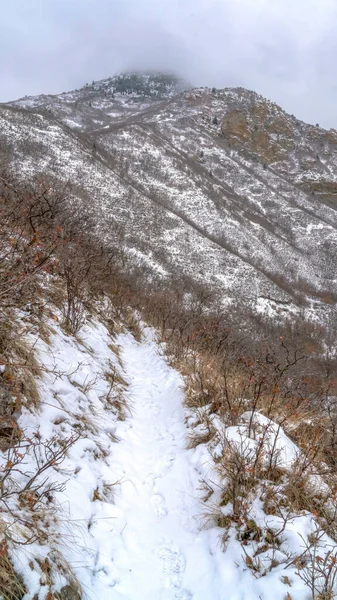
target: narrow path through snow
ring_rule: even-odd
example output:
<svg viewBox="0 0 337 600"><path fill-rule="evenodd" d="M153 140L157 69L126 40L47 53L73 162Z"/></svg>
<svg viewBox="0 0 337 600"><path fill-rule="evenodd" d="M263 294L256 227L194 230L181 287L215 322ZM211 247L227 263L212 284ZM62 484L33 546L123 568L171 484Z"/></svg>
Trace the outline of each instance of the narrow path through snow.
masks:
<svg viewBox="0 0 337 600"><path fill-rule="evenodd" d="M182 382L179 374L169 367L158 351L158 346L149 338L145 343L139 344L130 336L121 336L121 356L129 384L129 399L132 417L120 425L118 434L122 439L116 446L117 472L122 481L120 491L115 500L123 516L118 534L119 540L113 560L120 576L114 587L115 597L130 600L221 600L226 597L217 575L216 563L204 535L200 535L200 521L202 507L198 499L200 484L197 473L190 459L190 451L186 450L186 428L184 421Z"/></svg>

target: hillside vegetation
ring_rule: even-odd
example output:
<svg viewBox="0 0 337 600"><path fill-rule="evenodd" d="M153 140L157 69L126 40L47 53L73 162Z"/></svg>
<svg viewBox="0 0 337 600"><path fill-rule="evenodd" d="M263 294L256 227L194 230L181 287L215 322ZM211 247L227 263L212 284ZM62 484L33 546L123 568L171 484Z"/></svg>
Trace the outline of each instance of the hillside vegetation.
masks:
<svg viewBox="0 0 337 600"><path fill-rule="evenodd" d="M217 296L217 303L224 305L243 303L250 309L282 318L304 309L308 318L317 319L322 323L335 318L336 280L334 267L336 254L336 132L305 124L257 94L240 88L219 90L203 88L180 91L184 84L172 76L128 74L87 85L81 89L56 96L41 96L23 99L0 107L1 131L1 151L8 164L24 179L43 173L71 186L73 201L80 209L90 210L95 220L100 239L123 250L131 265L145 272L146 278L167 285L178 278L186 289L207 285Z"/></svg>
<svg viewBox="0 0 337 600"><path fill-rule="evenodd" d="M102 238L90 200L79 204L73 187L51 178L18 176L8 167L0 178L0 398L1 502L0 525L0 593L5 600L76 600L94 598L135 600L137 592L151 599L210 600L270 598L271 592L277 600L331 599L336 597L337 560L336 465L337 422L336 325L308 321L305 309L281 322L247 309L247 305L220 305L209 286L179 278L151 278L151 269L137 269L117 223L109 238Z"/></svg>

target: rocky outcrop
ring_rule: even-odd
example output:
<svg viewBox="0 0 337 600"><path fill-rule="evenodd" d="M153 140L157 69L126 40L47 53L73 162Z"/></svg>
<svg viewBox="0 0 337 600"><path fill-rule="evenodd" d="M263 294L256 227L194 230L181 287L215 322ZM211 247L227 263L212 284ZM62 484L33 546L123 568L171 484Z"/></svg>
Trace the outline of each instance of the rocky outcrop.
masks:
<svg viewBox="0 0 337 600"><path fill-rule="evenodd" d="M308 125L288 114L275 104L251 92L242 93L235 108L232 102L221 121L221 132L229 146L239 152L243 152L252 160L261 162L265 167L270 166L304 190L312 194L318 194L321 200L329 203L337 201L337 177L336 172L337 132L333 129L326 131L318 126Z"/></svg>

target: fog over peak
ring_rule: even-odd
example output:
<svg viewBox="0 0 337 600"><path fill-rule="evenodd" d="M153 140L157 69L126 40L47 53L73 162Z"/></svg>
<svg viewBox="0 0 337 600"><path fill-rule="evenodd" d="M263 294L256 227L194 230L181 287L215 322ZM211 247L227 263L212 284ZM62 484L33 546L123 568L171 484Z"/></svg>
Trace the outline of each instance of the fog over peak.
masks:
<svg viewBox="0 0 337 600"><path fill-rule="evenodd" d="M175 72L195 85L204 85L220 87L241 86L254 90L275 101L288 111L307 121L337 128L336 79L337 39L335 34L337 25L337 3L332 0L235 0L141 0L30 0L16 0L3 6L0 27L0 68L1 76L0 101L8 101L27 94L56 93L82 86L85 82L107 77L123 70L167 70Z"/></svg>

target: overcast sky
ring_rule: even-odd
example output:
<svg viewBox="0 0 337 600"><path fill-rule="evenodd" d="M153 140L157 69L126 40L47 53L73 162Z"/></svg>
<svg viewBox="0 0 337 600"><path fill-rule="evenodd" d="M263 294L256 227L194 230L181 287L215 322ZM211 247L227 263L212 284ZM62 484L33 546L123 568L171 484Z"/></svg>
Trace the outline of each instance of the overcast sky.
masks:
<svg viewBox="0 0 337 600"><path fill-rule="evenodd" d="M107 77L123 69L163 69L176 71L196 85L223 87L240 85L252 89L277 102L288 111L307 121L337 128L337 0L12 0L2 3L0 25L0 101L7 101L26 95L42 93L56 93L78 87L89 81Z"/></svg>

